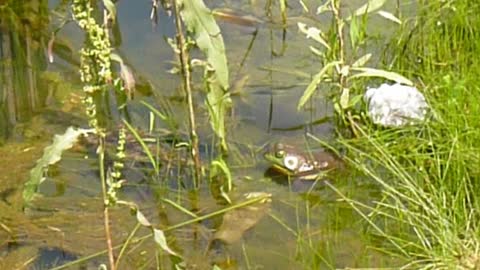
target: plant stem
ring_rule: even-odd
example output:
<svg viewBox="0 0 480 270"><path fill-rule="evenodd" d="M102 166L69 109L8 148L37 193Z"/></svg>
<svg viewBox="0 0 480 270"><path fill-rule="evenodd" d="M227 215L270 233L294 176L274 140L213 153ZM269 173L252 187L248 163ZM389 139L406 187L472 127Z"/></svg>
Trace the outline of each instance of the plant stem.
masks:
<svg viewBox="0 0 480 270"><path fill-rule="evenodd" d="M98 133L99 147L100 151L99 152L99 163L100 177L102 188L102 194L104 205L104 227L106 236L108 255L110 267L111 270L115 270L116 268L114 256L113 252L113 248L111 236L109 216L109 212L107 192L105 172L104 164L105 142L105 136L103 132L99 131Z"/></svg>
<svg viewBox="0 0 480 270"><path fill-rule="evenodd" d="M338 62L339 60L342 68L345 64L345 52L344 41L343 30L344 22L341 16L340 8L341 2L341 0L332 0L331 3L335 19L337 39L338 51ZM340 86L342 90L346 87L346 78L342 72L339 72L339 80Z"/></svg>
<svg viewBox="0 0 480 270"><path fill-rule="evenodd" d="M184 88L186 93L189 113L190 136L191 144L191 155L194 163L195 175L195 186L198 187L201 175L201 164L199 156L198 137L196 131L195 116L192 93L191 80L191 75L189 61L189 57L183 32L182 25L180 21L180 15L176 0L172 1L175 17L176 34L177 46L179 50L179 54L181 67L182 76L184 81Z"/></svg>

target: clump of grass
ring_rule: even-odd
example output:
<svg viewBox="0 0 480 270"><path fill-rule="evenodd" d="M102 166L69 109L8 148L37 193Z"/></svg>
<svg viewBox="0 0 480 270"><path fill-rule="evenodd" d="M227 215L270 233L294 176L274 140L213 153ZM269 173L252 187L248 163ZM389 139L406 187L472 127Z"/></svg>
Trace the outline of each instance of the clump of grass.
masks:
<svg viewBox="0 0 480 270"><path fill-rule="evenodd" d="M476 31L480 26L480 20L477 15L480 10L480 4L473 4L466 0L420 2L419 13L412 21L414 26L401 35L392 54L402 53L403 57L396 58L395 66L423 83L426 97L432 109L432 117L422 125L396 129L381 129L372 126L355 124L360 137L352 139L340 138L339 142L348 150L347 161L380 185L384 196L372 206L343 197L370 223L373 232L389 241L384 250L407 259L410 263L403 268L413 269L480 269L479 189L480 166L480 87L478 83L480 68L478 59L480 34Z"/></svg>

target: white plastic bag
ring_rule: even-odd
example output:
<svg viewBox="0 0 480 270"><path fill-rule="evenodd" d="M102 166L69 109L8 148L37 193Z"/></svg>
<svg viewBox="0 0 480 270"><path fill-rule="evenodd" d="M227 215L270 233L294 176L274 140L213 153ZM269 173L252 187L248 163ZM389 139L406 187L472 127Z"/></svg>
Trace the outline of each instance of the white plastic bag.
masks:
<svg viewBox="0 0 480 270"><path fill-rule="evenodd" d="M364 96L364 99L368 106L368 114L375 124L390 127L399 127L419 121L424 120L429 107L425 100L424 96L414 87L397 84L392 85L384 84L377 88L368 88Z"/></svg>

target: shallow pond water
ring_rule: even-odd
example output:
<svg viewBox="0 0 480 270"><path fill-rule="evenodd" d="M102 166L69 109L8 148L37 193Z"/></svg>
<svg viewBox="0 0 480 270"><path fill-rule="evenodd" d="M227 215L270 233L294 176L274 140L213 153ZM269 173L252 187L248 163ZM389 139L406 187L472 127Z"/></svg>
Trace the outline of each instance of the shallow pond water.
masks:
<svg viewBox="0 0 480 270"><path fill-rule="evenodd" d="M214 262L226 269L330 269L352 267L394 267L396 261L372 248L383 243L369 233L368 226L334 191L319 182L315 188L299 189L292 183L278 183L264 176L269 165L262 158L263 146L268 142L280 140L303 147L319 148L315 143L306 141L306 131L325 141L333 140L333 126L328 119L333 112L325 94L316 95L306 110L296 111L296 104L319 65L307 47L314 44L297 31L297 21L320 27L330 21L329 17L315 17L314 12L306 16L297 2L290 2L288 26L283 29L277 5L273 7L273 17L265 17L265 1L217 1L207 4L212 8L230 8L241 14L256 16L258 23L253 27L219 20L227 51L232 83L242 82L243 87L239 94L233 97L234 108L227 128L232 151L231 162L235 184L234 198L240 201L244 192L269 192L273 199L262 217L237 240L212 248L212 237L222 222L222 215L169 232L170 246L181 252L190 269L209 269ZM36 199L30 208L24 209L21 199L22 184L54 133L61 133L68 125L86 125L80 110L75 111L76 96L68 91L79 94L81 87L75 74L76 66L60 61L49 65L48 70L60 76L61 86L54 95L59 100L29 120L17 124L0 150L1 183L0 240L0 269L47 269L105 250L101 194L94 146L83 146L65 153L59 163L50 167L47 179L40 187L41 198ZM129 106L131 117L137 127L146 129L148 125L148 112L138 101L164 104L168 103L182 129L187 126L178 76L166 72L173 67L172 51L164 38L173 36L173 22L162 10L158 25L153 28L148 16L150 8L150 1L119 1L118 16L123 42L115 49L134 70L139 82L149 86L145 92L139 92ZM200 216L226 207L205 184L195 193L182 183L182 170L175 168L162 177L152 176L150 167L140 162L131 162L125 173L127 182L120 197L138 204L151 223L159 227L166 227L185 221L188 217L163 199L171 200ZM153 269L156 264L166 269L172 265L172 259L156 250L152 240L134 242L122 261L121 269ZM379 196L379 188L352 172L330 180L345 195L368 204ZM127 207L112 209L111 221L115 245L122 243L137 224ZM372 15L369 25L372 35L386 36L396 26ZM203 157L209 158L211 135L207 118L199 120ZM72 23L59 34L78 50L82 38ZM106 263L105 253L67 269L96 269L100 263ZM348 1L345 12L361 5L363 1ZM372 42L367 50L379 51L383 43ZM396 1L388 1L384 8L393 13ZM315 11L315 1L304 1ZM148 235L148 230L140 229L137 235ZM410 3L401 7L408 11L412 7ZM50 8L57 5L57 1L51 1ZM201 110L203 102L197 102Z"/></svg>

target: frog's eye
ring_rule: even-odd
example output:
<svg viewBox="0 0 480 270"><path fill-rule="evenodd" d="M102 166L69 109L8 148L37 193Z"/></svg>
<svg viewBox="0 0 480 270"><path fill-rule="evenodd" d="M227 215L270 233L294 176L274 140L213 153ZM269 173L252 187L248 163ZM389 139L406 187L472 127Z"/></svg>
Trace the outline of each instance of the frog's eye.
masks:
<svg viewBox="0 0 480 270"><path fill-rule="evenodd" d="M276 158L283 158L285 155L286 154L284 150L277 150L275 154Z"/></svg>
<svg viewBox="0 0 480 270"><path fill-rule="evenodd" d="M288 169L292 171L294 171L298 168L299 162L298 158L294 156L286 156L284 160L284 166Z"/></svg>

